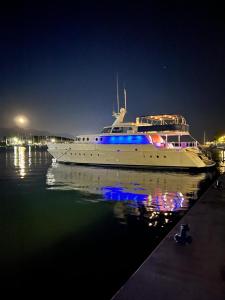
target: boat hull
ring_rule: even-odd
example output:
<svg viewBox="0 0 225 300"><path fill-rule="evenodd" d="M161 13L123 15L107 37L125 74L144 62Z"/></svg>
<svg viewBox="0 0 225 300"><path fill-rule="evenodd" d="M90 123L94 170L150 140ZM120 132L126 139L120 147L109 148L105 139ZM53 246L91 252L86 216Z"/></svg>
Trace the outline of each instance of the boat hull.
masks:
<svg viewBox="0 0 225 300"><path fill-rule="evenodd" d="M57 161L61 163L69 163L91 165L95 165L115 167L148 168L172 168L174 169L207 168L214 166L214 162L209 160L204 156L199 154L198 149L184 149L182 148L178 149L158 148L153 145L106 145L75 143L70 144L60 143L55 144L48 144L48 151L53 157Z"/></svg>

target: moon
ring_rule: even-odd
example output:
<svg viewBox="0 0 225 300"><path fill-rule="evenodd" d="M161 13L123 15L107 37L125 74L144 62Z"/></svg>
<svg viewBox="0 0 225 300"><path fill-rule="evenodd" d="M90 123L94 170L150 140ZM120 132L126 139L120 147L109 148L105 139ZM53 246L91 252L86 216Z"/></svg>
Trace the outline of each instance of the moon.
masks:
<svg viewBox="0 0 225 300"><path fill-rule="evenodd" d="M22 127L26 127L28 125L29 121L27 117L23 115L19 115L14 118L14 122L15 122L17 126Z"/></svg>

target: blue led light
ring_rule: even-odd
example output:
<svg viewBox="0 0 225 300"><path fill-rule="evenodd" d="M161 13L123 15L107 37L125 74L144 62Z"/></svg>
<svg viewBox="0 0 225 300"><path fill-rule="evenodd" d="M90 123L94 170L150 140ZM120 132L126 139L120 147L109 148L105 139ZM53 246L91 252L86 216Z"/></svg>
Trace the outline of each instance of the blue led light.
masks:
<svg viewBox="0 0 225 300"><path fill-rule="evenodd" d="M119 135L117 136L100 136L101 139L99 139L98 144L150 144L150 142L147 135Z"/></svg>

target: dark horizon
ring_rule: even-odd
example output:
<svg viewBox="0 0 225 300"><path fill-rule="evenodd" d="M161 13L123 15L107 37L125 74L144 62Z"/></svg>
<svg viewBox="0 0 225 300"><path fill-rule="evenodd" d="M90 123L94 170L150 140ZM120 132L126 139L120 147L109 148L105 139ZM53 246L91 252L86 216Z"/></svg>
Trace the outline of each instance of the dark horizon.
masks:
<svg viewBox="0 0 225 300"><path fill-rule="evenodd" d="M63 3L59 1L35 2L21 1L20 3L2 7L0 14L1 52L0 65L1 69L0 92L1 109L0 114L0 127L14 127L13 118L21 113L30 119L29 127L52 132L66 132L73 135L85 133L94 133L113 122L112 114L113 104L116 108L116 74L119 73L120 93L121 99L123 87L127 89L128 106L127 121L135 120L136 116L151 114L182 114L190 125L190 133L201 142L205 131L207 138L212 139L218 132L225 133L224 111L225 107L225 90L224 86L225 70L225 19L224 10L218 4L196 3L189 1L177 1L165 2L141 1L134 3L110 1Z"/></svg>

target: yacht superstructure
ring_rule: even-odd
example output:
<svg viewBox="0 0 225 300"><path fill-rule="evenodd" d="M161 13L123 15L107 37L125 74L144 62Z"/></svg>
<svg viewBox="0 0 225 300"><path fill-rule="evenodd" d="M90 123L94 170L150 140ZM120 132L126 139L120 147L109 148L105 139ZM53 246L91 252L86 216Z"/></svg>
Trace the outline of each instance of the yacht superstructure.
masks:
<svg viewBox="0 0 225 300"><path fill-rule="evenodd" d="M78 135L72 143L48 143L48 152L53 156L57 162L67 163L113 166L128 167L155 168L153 167L164 168L204 168L213 166L215 163L207 158L198 147L198 142L190 135L188 126L184 117L177 115L168 115L146 116L138 117L135 122L124 122L124 118L126 113L126 103L124 108L120 108L119 112L113 114L115 121L111 126L104 127L100 134Z"/></svg>

